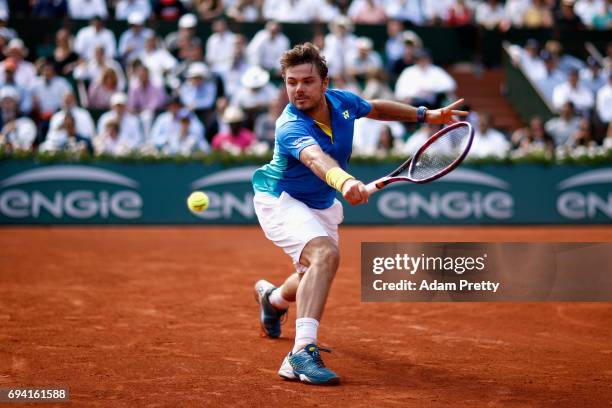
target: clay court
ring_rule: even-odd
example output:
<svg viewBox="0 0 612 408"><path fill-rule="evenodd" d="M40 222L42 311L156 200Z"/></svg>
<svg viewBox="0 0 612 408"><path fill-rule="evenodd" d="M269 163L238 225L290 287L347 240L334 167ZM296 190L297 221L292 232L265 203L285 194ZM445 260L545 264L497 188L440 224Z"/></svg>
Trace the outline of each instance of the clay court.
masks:
<svg viewBox="0 0 612 408"><path fill-rule="evenodd" d="M258 227L153 227L3 228L0 237L0 386L69 386L71 403L55 406L104 407L275 407L311 406L358 407L495 406L524 407L540 406L587 407L612 406L612 303L360 303L360 241L612 241L612 227L532 227L501 228L369 228L345 227L341 231L341 252L343 256L320 331L321 345L333 348L333 354L324 356L326 363L341 375L343 383L340 387L317 387L283 381L275 374L285 353L290 349L294 332L293 309L281 339L271 340L261 337L251 285L263 276L278 284L290 270L289 259L265 239Z"/></svg>

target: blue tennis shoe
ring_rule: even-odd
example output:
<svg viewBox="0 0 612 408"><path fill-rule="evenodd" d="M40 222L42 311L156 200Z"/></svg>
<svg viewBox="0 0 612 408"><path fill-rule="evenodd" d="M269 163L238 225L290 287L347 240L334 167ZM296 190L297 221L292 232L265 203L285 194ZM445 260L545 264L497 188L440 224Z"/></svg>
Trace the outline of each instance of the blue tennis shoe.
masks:
<svg viewBox="0 0 612 408"><path fill-rule="evenodd" d="M263 280L259 280L255 285L255 298L259 305L260 311L260 323L263 331L268 337L277 338L281 335L281 322L283 318L287 314L287 310L278 310L270 303L269 298L272 291L276 289L274 285L267 281Z"/></svg>
<svg viewBox="0 0 612 408"><path fill-rule="evenodd" d="M314 344L308 344L301 350L296 353L289 353L285 358L278 373L283 378L289 380L298 380L306 383L320 385L334 385L340 382L338 375L325 366L320 355L320 351L331 352L330 350L321 348Z"/></svg>

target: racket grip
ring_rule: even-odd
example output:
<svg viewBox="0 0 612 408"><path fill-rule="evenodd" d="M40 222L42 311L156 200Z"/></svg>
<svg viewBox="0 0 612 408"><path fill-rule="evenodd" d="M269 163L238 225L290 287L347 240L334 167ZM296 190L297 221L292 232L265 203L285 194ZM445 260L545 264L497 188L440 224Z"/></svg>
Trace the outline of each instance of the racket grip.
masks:
<svg viewBox="0 0 612 408"><path fill-rule="evenodd" d="M378 191L379 189L376 184L378 180L375 181L370 183L365 186L368 193L370 195Z"/></svg>

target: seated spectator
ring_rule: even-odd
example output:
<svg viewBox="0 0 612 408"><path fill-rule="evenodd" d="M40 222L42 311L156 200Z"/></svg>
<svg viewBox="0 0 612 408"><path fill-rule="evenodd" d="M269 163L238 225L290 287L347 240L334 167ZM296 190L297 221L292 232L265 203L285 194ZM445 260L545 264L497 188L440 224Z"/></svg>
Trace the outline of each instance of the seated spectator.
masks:
<svg viewBox="0 0 612 408"><path fill-rule="evenodd" d="M255 132L257 140L266 144L269 150L274 149L275 137L276 121L282 112L284 107L279 98L275 98L268 104L268 110L258 115L255 122Z"/></svg>
<svg viewBox="0 0 612 408"><path fill-rule="evenodd" d="M353 28L351 22L347 17L342 16L330 23L330 33L326 35L324 41L325 47L323 53L327 61L329 76L333 77L337 75L343 75L347 67L348 55L356 49L356 38L352 33Z"/></svg>
<svg viewBox="0 0 612 408"><path fill-rule="evenodd" d="M240 23L245 22L257 22L262 20L262 15L261 2L254 0L238 0L227 9L227 15L231 18Z"/></svg>
<svg viewBox="0 0 612 408"><path fill-rule="evenodd" d="M111 97L111 110L103 114L98 121L98 134L102 136L107 129L107 123L110 121L117 121L119 125L119 136L118 140L122 146L131 150L136 149L143 141L141 126L138 118L127 111L127 96L123 93L117 93Z"/></svg>
<svg viewBox="0 0 612 408"><path fill-rule="evenodd" d="M160 20L175 21L184 14L186 13L185 1L180 0L152 0L153 10L156 16Z"/></svg>
<svg viewBox="0 0 612 408"><path fill-rule="evenodd" d="M348 11L348 15L355 24L383 24L386 22L387 18L385 11L384 4L381 0L354 0L351 4Z"/></svg>
<svg viewBox="0 0 612 408"><path fill-rule="evenodd" d="M579 147L583 147L586 148L596 146L597 144L593 134L593 128L591 122L586 118L581 118L577 131L569 138L574 142L569 146L575 149Z"/></svg>
<svg viewBox="0 0 612 408"><path fill-rule="evenodd" d="M221 16L224 12L224 7L223 0L193 0L193 8L198 14L201 19L205 21L210 21L216 18Z"/></svg>
<svg viewBox="0 0 612 408"><path fill-rule="evenodd" d="M64 116L64 120L53 128L50 127L46 140L39 146L39 151L45 151L50 152L59 151L63 151L93 154L93 146L90 138L80 135L77 131L75 118L68 112Z"/></svg>
<svg viewBox="0 0 612 408"><path fill-rule="evenodd" d="M345 90L361 96L362 91L358 82L352 76L347 73L330 77L330 83L333 88Z"/></svg>
<svg viewBox="0 0 612 408"><path fill-rule="evenodd" d="M539 53L539 43L533 39L528 39L521 53L520 58L520 65L527 76L534 81L538 81L546 77L546 66Z"/></svg>
<svg viewBox="0 0 612 408"><path fill-rule="evenodd" d="M178 20L178 31L172 32L166 36L165 40L166 48L174 57L178 58L180 49L184 48L188 48L194 45L202 46L202 42L196 34L197 22L197 17L192 14L185 14Z"/></svg>
<svg viewBox="0 0 612 408"><path fill-rule="evenodd" d="M51 57L57 73L63 76L70 75L77 63L78 59L78 55L72 50L72 38L68 29L63 29L58 30L55 37L55 48Z"/></svg>
<svg viewBox="0 0 612 408"><path fill-rule="evenodd" d="M606 4L604 6L593 18L593 28L597 30L609 30L612 26L612 0L606 0Z"/></svg>
<svg viewBox="0 0 612 408"><path fill-rule="evenodd" d="M335 0L321 0L317 8L317 20L322 23L329 23L342 15L339 5ZM320 49L324 49L321 46Z"/></svg>
<svg viewBox="0 0 612 408"><path fill-rule="evenodd" d="M203 125L196 116L183 108L179 98L174 98L169 101L166 111L160 114L154 121L149 137L150 143L160 151L169 154L187 154L194 151L199 151L210 152L210 147L204 136L205 130Z"/></svg>
<svg viewBox="0 0 612 408"><path fill-rule="evenodd" d="M21 115L19 111L19 95L15 89L10 87L5 87L0 90L0 144L6 151L31 151L37 136L37 131L36 126L30 118Z"/></svg>
<svg viewBox="0 0 612 408"><path fill-rule="evenodd" d="M132 62L145 48L146 39L154 36L153 30L144 26L145 20L145 16L139 12L135 12L130 14L127 20L130 28L121 35L119 42L119 56L126 64Z"/></svg>
<svg viewBox="0 0 612 408"><path fill-rule="evenodd" d="M94 59L88 61L86 60L81 60L74 70L73 75L76 80L90 83L98 80L106 69L112 69L117 77L118 87L121 90L125 89L126 79L120 64L112 58L107 58L105 54L105 50L103 46L98 46L95 50Z"/></svg>
<svg viewBox="0 0 612 408"><path fill-rule="evenodd" d="M368 71L367 77L363 91L361 95L365 100L380 99L393 100L395 97L385 78L384 71L380 68L376 69L372 69Z"/></svg>
<svg viewBox="0 0 612 408"><path fill-rule="evenodd" d="M243 123L246 118L243 111L240 108L232 106L228 106L223 115L223 120L229 127L229 131L216 134L213 139L212 144L212 149L238 154L242 153L254 144L256 140L255 134L247 128L243 127Z"/></svg>
<svg viewBox="0 0 612 408"><path fill-rule="evenodd" d="M267 20L276 20L285 23L306 23L314 21L318 13L318 3L311 0L264 0L263 9L264 18Z"/></svg>
<svg viewBox="0 0 612 408"><path fill-rule="evenodd" d="M67 12L67 4L66 0L31 0L32 5L31 16L38 18L53 18L64 17Z"/></svg>
<svg viewBox="0 0 612 408"><path fill-rule="evenodd" d="M77 19L86 20L96 17L105 19L108 18L108 12L107 5L105 0L67 0L68 4L68 14L71 19Z"/></svg>
<svg viewBox="0 0 612 408"><path fill-rule="evenodd" d="M385 3L385 11L387 16L391 19L395 19L401 21L407 21L418 26L424 24L426 19L422 1L399 0L387 0Z"/></svg>
<svg viewBox="0 0 612 408"><path fill-rule="evenodd" d="M51 118L49 128L52 129L58 129L64 122L65 115L70 114L74 119L77 134L91 140L95 137L95 126L90 112L83 108L76 105L76 98L73 92L67 92L63 97L61 110L55 113Z"/></svg>
<svg viewBox="0 0 612 408"><path fill-rule="evenodd" d="M378 154L380 147L392 145L398 150L402 145L401 141L404 134L404 129L401 123L397 122L387 122L379 121L367 118L362 118L355 121L353 142L353 153L360 155L371 156ZM388 132L394 140L391 143L389 140L381 142L386 136Z"/></svg>
<svg viewBox="0 0 612 408"><path fill-rule="evenodd" d="M213 72L217 73L221 73L229 69L232 61L233 53L233 49L235 41L235 34L230 31L227 26L227 22L223 19L219 19L214 22L212 27L213 32L206 42L206 62Z"/></svg>
<svg viewBox="0 0 612 408"><path fill-rule="evenodd" d="M177 60L172 55L161 43L156 35L150 35L145 42L145 48L137 57L149 71L152 83L158 86L164 86L171 73L175 70L178 64ZM173 88L179 86L175 84L171 84Z"/></svg>
<svg viewBox="0 0 612 408"><path fill-rule="evenodd" d="M506 157L510 149L510 144L504 135L493 127L493 118L491 114L487 112L481 112L479 115L479 123L475 133L473 143L468 156L472 158L495 157L500 158Z"/></svg>
<svg viewBox="0 0 612 408"><path fill-rule="evenodd" d="M544 62L545 72L543 77L535 81L536 85L544 95L548 101L552 101L553 91L556 86L566 81L566 76L558 67L558 60L546 51L543 51L541 55Z"/></svg>
<svg viewBox="0 0 612 408"><path fill-rule="evenodd" d="M574 142L571 137L576 133L580 123L580 118L576 116L573 104L568 101L562 105L559 116L553 118L546 122L545 127L546 132L551 135L556 146L572 145Z"/></svg>
<svg viewBox="0 0 612 408"><path fill-rule="evenodd" d="M34 80L32 86L33 108L37 111L40 118L48 121L51 117L61 106L64 95L69 92L72 92L72 87L65 78L56 75L54 66L50 61L46 61L42 67L42 75Z"/></svg>
<svg viewBox="0 0 612 408"><path fill-rule="evenodd" d="M476 23L480 25L489 30L497 28L503 21L505 16L504 13L504 8L499 0L487 0L479 4L476 8L475 17Z"/></svg>
<svg viewBox="0 0 612 408"><path fill-rule="evenodd" d="M581 83L587 87L595 94L606 84L606 77L605 73L601 68L599 64L593 57L589 56L587 60L587 68L582 69L579 74Z"/></svg>
<svg viewBox="0 0 612 408"><path fill-rule="evenodd" d="M359 80L364 80L369 70L377 70L382 68L382 60L376 51L373 50L373 41L366 37L359 37L355 44L357 49L348 54L347 69L348 74Z"/></svg>
<svg viewBox="0 0 612 408"><path fill-rule="evenodd" d="M605 0L577 0L574 5L574 11L578 16L581 20L583 24L589 28L593 27L594 18L598 15L602 13L605 8Z"/></svg>
<svg viewBox="0 0 612 408"><path fill-rule="evenodd" d="M404 49L402 57L392 65L390 71L392 78L396 78L408 67L413 66L416 62L415 56L422 47L422 40L412 31L403 31L402 35L404 43Z"/></svg>
<svg viewBox="0 0 612 408"><path fill-rule="evenodd" d="M416 65L406 68L402 73L398 79L395 90L395 95L398 100L416 106L422 105L434 109L440 107L443 100L448 93L452 93L456 88L456 84L453 78L445 71L441 68L432 64L430 54L424 50L420 50L416 57Z"/></svg>
<svg viewBox="0 0 612 408"><path fill-rule="evenodd" d="M546 131L541 118L537 117L533 117L530 122L528 127L519 129L512 134L511 142L516 154L518 153L519 155L532 153L543 152L552 156L554 149L554 142L550 136Z"/></svg>
<svg viewBox="0 0 612 408"><path fill-rule="evenodd" d="M387 24L387 34L388 38L385 44L385 53L388 70L390 71L393 65L402 58L405 46L404 44L403 33L404 27L401 21L395 20L389 20Z"/></svg>
<svg viewBox="0 0 612 408"><path fill-rule="evenodd" d="M289 47L290 43L288 38L282 32L282 26L277 22L272 20L267 22L265 28L257 32L247 47L246 52L250 65L259 66L269 71L280 73L279 62L282 55Z"/></svg>
<svg viewBox="0 0 612 408"><path fill-rule="evenodd" d="M94 15L90 22L90 24L80 29L77 34L75 39L74 50L82 58L86 60L90 60L94 59L97 47L102 46L104 49L104 55L108 58L114 58L116 54L116 40L115 36L111 30L105 28L103 20L99 16Z"/></svg>
<svg viewBox="0 0 612 408"><path fill-rule="evenodd" d="M116 73L112 68L106 68L102 73L99 78L92 82L91 83L88 90L88 107L92 109L108 109L110 106L111 98L120 90Z"/></svg>
<svg viewBox="0 0 612 408"><path fill-rule="evenodd" d="M505 4L504 9L505 18L502 24L505 32L511 26L518 28L520 28L523 26L524 18L525 13L531 4L531 0L506 0Z"/></svg>
<svg viewBox="0 0 612 408"><path fill-rule="evenodd" d="M553 26L554 20L551 7L547 2L547 0L532 0L532 4L526 9L522 26L526 28L549 28Z"/></svg>
<svg viewBox="0 0 612 408"><path fill-rule="evenodd" d="M601 88L597 93L596 106L598 116L602 123L612 123L612 71L608 72L608 77L606 85Z"/></svg>
<svg viewBox="0 0 612 408"><path fill-rule="evenodd" d="M453 4L451 6L449 12L447 23L450 26L456 26L454 27L464 26L468 25L472 23L473 15L474 14L472 10L468 5L465 0L458 0Z"/></svg>
<svg viewBox="0 0 612 408"><path fill-rule="evenodd" d="M269 76L268 72L258 67L250 67L243 75L241 79L241 86L232 98L231 104L244 110L247 114L247 128L253 129L255 118L258 114L265 110L272 100L278 98L279 93L278 89L269 83Z"/></svg>
<svg viewBox="0 0 612 408"><path fill-rule="evenodd" d="M149 18L151 14L151 6L149 0L120 0L116 3L115 10L115 20L129 20L130 15L137 13L143 17L143 22Z"/></svg>
<svg viewBox="0 0 612 408"><path fill-rule="evenodd" d="M413 156L418 150L431 136L443 128L441 125L423 124L407 139L402 149L404 155Z"/></svg>
<svg viewBox="0 0 612 408"><path fill-rule="evenodd" d="M17 38L10 41L3 51L7 58L0 63L0 83L5 83L7 66L14 67L14 79L16 84L24 88L29 90L36 76L36 70L33 64L24 59L28 55L28 50L21 39Z"/></svg>
<svg viewBox="0 0 612 408"><path fill-rule="evenodd" d="M450 9L455 0L423 0L423 9L426 23L436 25L441 25L448 20Z"/></svg>
<svg viewBox="0 0 612 408"><path fill-rule="evenodd" d="M585 65L583 61L571 55L563 53L563 47L559 41L554 40L550 40L545 43L544 49L549 52L558 63L558 68L567 75L572 69L581 70Z"/></svg>
<svg viewBox="0 0 612 408"><path fill-rule="evenodd" d="M32 95L29 88L31 84L28 84L27 88L17 83L15 77L17 67L13 60L8 59L0 63L4 69L4 77L2 81L0 81L0 88L8 87L12 87L18 92L20 104L20 111L24 114L30 114L32 110Z"/></svg>
<svg viewBox="0 0 612 408"><path fill-rule="evenodd" d="M104 124L98 137L93 142L95 154L100 155L122 156L134 151L135 147L132 142L133 141L127 139L126 133L121 131L121 126L120 121L116 118L110 118Z"/></svg>
<svg viewBox="0 0 612 408"><path fill-rule="evenodd" d="M393 155L401 155L401 139L394 137L390 126L387 123L383 128L380 134L378 143L375 154L376 157L383 158Z"/></svg>
<svg viewBox="0 0 612 408"><path fill-rule="evenodd" d="M591 90L580 83L579 78L579 74L577 70L570 70L567 81L554 88L552 101L554 108L558 111L564 103L571 101L579 113L588 113L593 108L594 102L594 96Z"/></svg>
<svg viewBox="0 0 612 408"><path fill-rule="evenodd" d="M232 63L229 69L222 73L223 82L226 95L230 98L232 98L241 86L240 81L243 75L249 67L245 53L245 43L246 41L243 35L235 35L234 52L232 59Z"/></svg>
<svg viewBox="0 0 612 408"><path fill-rule="evenodd" d="M574 10L575 0L560 0L560 7L555 14L555 21L554 25L558 30L563 31L573 31L583 29L584 25L580 19L576 14Z"/></svg>
<svg viewBox="0 0 612 408"><path fill-rule="evenodd" d="M167 96L163 87L155 85L150 81L148 69L141 65L136 72L136 77L130 87L128 94L128 107L131 112L139 116L142 122L145 134L148 134L155 112L160 109L166 104Z"/></svg>

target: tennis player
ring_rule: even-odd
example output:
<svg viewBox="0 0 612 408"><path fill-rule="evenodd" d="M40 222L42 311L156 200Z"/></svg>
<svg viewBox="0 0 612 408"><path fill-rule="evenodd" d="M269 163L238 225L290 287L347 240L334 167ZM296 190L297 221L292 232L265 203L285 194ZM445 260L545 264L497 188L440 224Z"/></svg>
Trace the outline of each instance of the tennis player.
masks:
<svg viewBox="0 0 612 408"><path fill-rule="evenodd" d="M267 336L274 338L281 336L280 322L292 301L297 303L296 335L293 348L284 359L278 373L282 378L317 384L339 384L339 376L324 365L319 351L330 351L317 347L317 333L331 285L339 265L338 226L343 220L343 206L336 198L336 190L352 205L368 203L368 194L364 184L346 171L352 150L354 121L362 117L380 120L446 124L454 123L456 116L466 116L467 112L454 110L463 100L459 100L444 108L429 111L424 107L415 107L391 101L375 100L367 101L350 92L329 88L328 71L325 60L316 47L309 42L285 52L281 58L281 69L290 102L276 122L275 145L272 161L256 171L253 177L255 211L266 237L291 257L296 270L279 288L264 280L255 283L255 295L260 307L260 323Z"/></svg>

